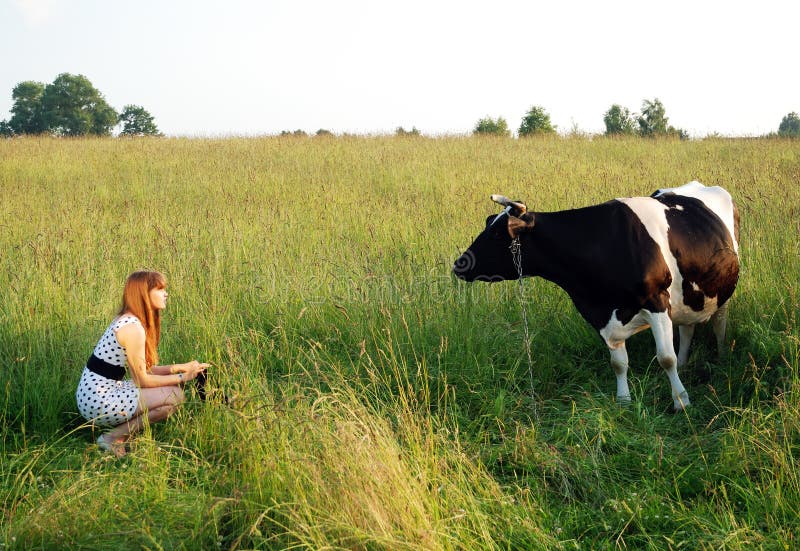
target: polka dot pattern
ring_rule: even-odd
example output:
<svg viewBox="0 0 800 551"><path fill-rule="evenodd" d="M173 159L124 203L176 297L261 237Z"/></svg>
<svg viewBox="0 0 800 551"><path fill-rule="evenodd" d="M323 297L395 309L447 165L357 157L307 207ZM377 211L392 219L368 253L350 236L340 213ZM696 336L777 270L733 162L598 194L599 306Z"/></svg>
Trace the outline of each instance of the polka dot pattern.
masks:
<svg viewBox="0 0 800 551"><path fill-rule="evenodd" d="M124 326L133 323L141 325L141 323L137 317L130 315L123 315L112 322L100 339L93 352L95 356L104 361L113 365L122 366L126 364L126 357L124 349L117 340L115 332Z"/></svg>
<svg viewBox="0 0 800 551"><path fill-rule="evenodd" d="M96 425L106 427L117 426L129 420L134 416L138 404L140 391L133 381L128 379L118 381L106 378L85 367L76 392L76 398L78 409L82 416ZM115 331L127 324L140 322L135 316L125 315L116 319L105 332L94 350L94 355L112 365L125 366L127 358L124 349L117 340Z"/></svg>

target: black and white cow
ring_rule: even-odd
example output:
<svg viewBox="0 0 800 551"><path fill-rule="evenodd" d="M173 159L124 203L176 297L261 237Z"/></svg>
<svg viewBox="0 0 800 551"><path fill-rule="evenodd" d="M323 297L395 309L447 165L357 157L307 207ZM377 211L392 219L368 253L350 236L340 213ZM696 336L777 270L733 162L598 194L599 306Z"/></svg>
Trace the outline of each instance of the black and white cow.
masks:
<svg viewBox="0 0 800 551"><path fill-rule="evenodd" d="M524 204L493 194L492 199L507 208L501 213L487 218L485 229L454 264L453 272L466 281L499 281L519 278L510 247L513 237L520 239L523 276L540 276L555 283L567 292L581 315L596 329L609 348L617 382L617 400L630 401L630 394L627 380L628 358L624 341L633 334L651 327L655 340L658 361L670 380L675 410L681 410L691 402L676 369L686 363L695 324L711 319L720 354L723 348L728 303L737 283L739 271L738 244L738 212L730 194L720 187L706 187L695 181L680 187L660 190L649 197L620 198L595 206L550 213L529 212ZM674 353L673 324L679 328L679 354Z"/></svg>

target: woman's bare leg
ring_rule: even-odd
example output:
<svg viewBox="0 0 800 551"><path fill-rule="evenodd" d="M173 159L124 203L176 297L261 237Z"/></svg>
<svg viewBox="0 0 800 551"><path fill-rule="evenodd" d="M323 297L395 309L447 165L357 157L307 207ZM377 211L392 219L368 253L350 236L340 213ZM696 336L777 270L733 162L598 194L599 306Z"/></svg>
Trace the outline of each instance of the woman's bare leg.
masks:
<svg viewBox="0 0 800 551"><path fill-rule="evenodd" d="M134 416L127 422L117 426L106 432L101 437L112 449L117 456L121 456L125 454L123 443L133 434L137 432L144 426L145 417L150 424L166 419L185 398L183 391L177 386L146 388L140 389L139 401Z"/></svg>

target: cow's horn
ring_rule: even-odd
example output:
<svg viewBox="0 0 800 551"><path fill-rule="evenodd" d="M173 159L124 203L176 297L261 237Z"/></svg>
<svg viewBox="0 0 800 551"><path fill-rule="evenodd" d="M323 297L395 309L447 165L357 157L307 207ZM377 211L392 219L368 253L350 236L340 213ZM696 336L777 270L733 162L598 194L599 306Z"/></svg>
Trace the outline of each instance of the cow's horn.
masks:
<svg viewBox="0 0 800 551"><path fill-rule="evenodd" d="M502 195L492 194L491 198L493 201L498 203L507 208L518 209L516 210L520 212L515 212L514 215L518 216L528 211L525 204L520 202L513 201Z"/></svg>
<svg viewBox="0 0 800 551"><path fill-rule="evenodd" d="M502 195L494 194L491 195L491 200L502 205L502 206L507 207L511 205L512 201L510 200L506 197Z"/></svg>

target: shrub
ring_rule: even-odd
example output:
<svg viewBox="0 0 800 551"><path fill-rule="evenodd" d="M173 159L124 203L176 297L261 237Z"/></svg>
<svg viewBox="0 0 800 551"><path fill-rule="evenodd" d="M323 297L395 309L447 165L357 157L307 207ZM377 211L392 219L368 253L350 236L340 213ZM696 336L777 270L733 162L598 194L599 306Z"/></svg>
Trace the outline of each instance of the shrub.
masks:
<svg viewBox="0 0 800 551"><path fill-rule="evenodd" d="M495 120L487 116L487 117L479 120L473 130L473 135L493 135L505 137L511 136L510 135L507 122L504 118L499 117Z"/></svg>
<svg viewBox="0 0 800 551"><path fill-rule="evenodd" d="M537 106L532 106L523 119L519 131L519 136L522 137L538 134L550 134L555 133L556 127L551 124L550 115L545 111L543 107Z"/></svg>
<svg viewBox="0 0 800 551"><path fill-rule="evenodd" d="M778 135L782 137L800 137L800 117L796 112L792 112L785 116L784 116L779 126Z"/></svg>

